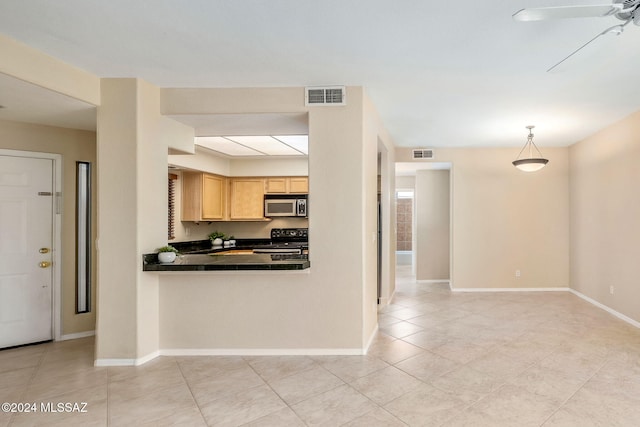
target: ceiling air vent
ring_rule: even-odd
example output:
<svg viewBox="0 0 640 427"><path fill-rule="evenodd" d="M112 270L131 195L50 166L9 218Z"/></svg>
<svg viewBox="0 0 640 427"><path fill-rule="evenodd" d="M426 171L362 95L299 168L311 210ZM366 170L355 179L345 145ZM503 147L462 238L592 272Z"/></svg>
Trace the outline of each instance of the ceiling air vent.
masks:
<svg viewBox="0 0 640 427"><path fill-rule="evenodd" d="M433 159L434 158L434 154L432 149L413 149L412 152L412 158L415 160Z"/></svg>
<svg viewBox="0 0 640 427"><path fill-rule="evenodd" d="M309 106L312 105L346 105L346 90L345 86L328 86L326 87L309 87L305 88L305 105Z"/></svg>

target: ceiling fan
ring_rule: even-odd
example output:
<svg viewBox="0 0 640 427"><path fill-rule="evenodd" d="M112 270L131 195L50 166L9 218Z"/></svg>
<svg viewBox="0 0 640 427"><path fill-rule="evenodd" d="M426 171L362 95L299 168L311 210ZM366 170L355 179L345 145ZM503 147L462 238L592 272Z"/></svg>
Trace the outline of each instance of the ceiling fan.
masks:
<svg viewBox="0 0 640 427"><path fill-rule="evenodd" d="M520 10L513 15L513 18L518 21L533 21L555 19L592 17L603 17L614 16L624 22L620 24L609 27L575 50L563 59L548 69L547 72L550 72L571 57L603 35L610 34L620 35L624 31L624 27L633 22L635 25L640 26L640 0L613 0L613 4L601 5L590 5L568 6L536 8L524 9Z"/></svg>

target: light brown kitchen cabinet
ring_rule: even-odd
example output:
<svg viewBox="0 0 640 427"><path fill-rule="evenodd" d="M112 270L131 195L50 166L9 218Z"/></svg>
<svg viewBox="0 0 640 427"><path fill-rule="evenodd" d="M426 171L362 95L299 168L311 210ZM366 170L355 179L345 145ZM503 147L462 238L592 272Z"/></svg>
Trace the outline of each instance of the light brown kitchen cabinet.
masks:
<svg viewBox="0 0 640 427"><path fill-rule="evenodd" d="M308 194L308 177L270 177L266 179L266 194Z"/></svg>
<svg viewBox="0 0 640 427"><path fill-rule="evenodd" d="M282 177L276 178L266 178L266 187L265 192L268 194L282 194L288 192L288 183L286 178Z"/></svg>
<svg viewBox="0 0 640 427"><path fill-rule="evenodd" d="M289 177L289 193L296 194L307 194L309 191L309 184L308 177Z"/></svg>
<svg viewBox="0 0 640 427"><path fill-rule="evenodd" d="M182 221L220 221L228 219L227 199L228 189L228 178L216 175L198 172L188 172L184 171L182 175Z"/></svg>
<svg viewBox="0 0 640 427"><path fill-rule="evenodd" d="M265 179L261 178L231 178L230 181L231 192L230 197L230 220L265 220L264 215L264 207Z"/></svg>

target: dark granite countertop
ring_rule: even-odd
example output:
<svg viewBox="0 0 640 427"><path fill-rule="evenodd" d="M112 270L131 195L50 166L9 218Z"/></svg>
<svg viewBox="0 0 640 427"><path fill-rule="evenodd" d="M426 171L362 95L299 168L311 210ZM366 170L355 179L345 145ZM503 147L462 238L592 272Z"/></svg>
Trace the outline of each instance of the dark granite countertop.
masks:
<svg viewBox="0 0 640 427"><path fill-rule="evenodd" d="M224 255L223 252L216 254L191 254L179 255L173 263L158 263L157 254L147 254L143 255L143 271L204 271L237 270L302 270L311 267L307 255L279 254L244 254Z"/></svg>
<svg viewBox="0 0 640 427"><path fill-rule="evenodd" d="M237 239L236 245L229 247L218 247L212 248L209 240L169 243L179 251L179 255L173 263L159 263L157 253L143 254L143 271L202 271L235 270L301 270L309 268L310 264L306 253L301 255L291 254L254 254L250 253L244 254L230 254L234 251L243 250L251 250L254 246L269 244L269 239Z"/></svg>
<svg viewBox="0 0 640 427"><path fill-rule="evenodd" d="M210 240L204 240L168 243L177 249L180 254L204 254L227 251L231 249L251 249L258 245L270 244L270 239L236 239L236 246L226 247L220 246L212 247Z"/></svg>

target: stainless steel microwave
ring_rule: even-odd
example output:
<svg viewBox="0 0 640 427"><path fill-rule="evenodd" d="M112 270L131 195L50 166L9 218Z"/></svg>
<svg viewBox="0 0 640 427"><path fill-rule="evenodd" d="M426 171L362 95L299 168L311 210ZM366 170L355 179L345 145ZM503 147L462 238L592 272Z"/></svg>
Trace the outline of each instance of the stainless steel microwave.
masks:
<svg viewBox="0 0 640 427"><path fill-rule="evenodd" d="M295 198L265 198L265 217L307 217L307 199L298 196Z"/></svg>

